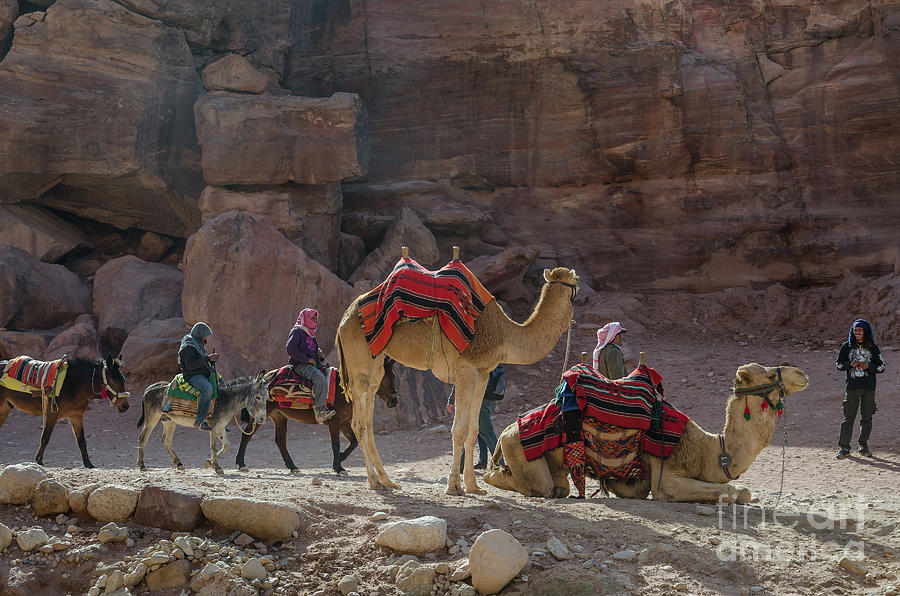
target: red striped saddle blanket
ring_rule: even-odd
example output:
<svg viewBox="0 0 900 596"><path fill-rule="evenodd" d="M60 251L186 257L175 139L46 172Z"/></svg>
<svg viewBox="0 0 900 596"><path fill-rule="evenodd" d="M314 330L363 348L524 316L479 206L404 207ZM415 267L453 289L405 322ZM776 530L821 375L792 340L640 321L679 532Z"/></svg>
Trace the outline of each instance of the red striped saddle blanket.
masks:
<svg viewBox="0 0 900 596"><path fill-rule="evenodd" d="M270 397L276 401L279 408L288 409L307 409L312 407L314 402L312 391L312 382L296 373L291 365L286 365L272 372L272 378L267 385ZM328 396L326 401L327 405L333 407L338 380L337 371L334 367L327 367L323 372L328 382Z"/></svg>
<svg viewBox="0 0 900 596"><path fill-rule="evenodd" d="M657 395L661 390L662 377L654 370L642 364L624 379L609 380L587 365L577 365L564 374L564 380L558 391L568 388L574 396L582 415L582 433L586 448L595 452L598 457L587 456L599 463L594 472L609 477L629 478L638 476L637 457L628 455L628 450L637 449L658 457L668 458L679 441L689 417ZM521 415L517 420L520 438L526 457L530 461L563 444L563 419L559 399Z"/></svg>
<svg viewBox="0 0 900 596"><path fill-rule="evenodd" d="M65 359L50 361L41 361L25 356L19 356L5 363L1 376L10 380L3 385L19 391L30 389L40 391L44 390L57 394L62 384L68 364Z"/></svg>
<svg viewBox="0 0 900 596"><path fill-rule="evenodd" d="M358 317L373 356L382 352L390 340L394 324L402 318L413 319L422 319L436 316L442 332L454 345L459 352L464 351L474 336L475 321L489 302L494 299L468 268L459 260L452 261L436 272L427 270L411 258L401 258L386 280L366 294L358 301Z"/></svg>

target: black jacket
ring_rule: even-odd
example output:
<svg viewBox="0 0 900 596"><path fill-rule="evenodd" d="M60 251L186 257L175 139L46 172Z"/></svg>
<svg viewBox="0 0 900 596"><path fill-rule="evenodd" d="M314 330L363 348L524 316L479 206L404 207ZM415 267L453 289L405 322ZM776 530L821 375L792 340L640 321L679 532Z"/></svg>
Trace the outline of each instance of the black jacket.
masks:
<svg viewBox="0 0 900 596"><path fill-rule="evenodd" d="M876 375L885 371L885 365L878 347L874 343L869 347L865 347L854 342L845 342L842 346L836 361L837 370L846 371L846 390L861 389L869 389L874 390L876 386ZM868 369L862 370L851 367L850 363L855 360L868 363Z"/></svg>
<svg viewBox="0 0 900 596"><path fill-rule="evenodd" d="M193 346L187 345L180 349L178 356L181 371L186 380L195 375L202 375L208 378L213 372L213 368L207 357L203 355Z"/></svg>

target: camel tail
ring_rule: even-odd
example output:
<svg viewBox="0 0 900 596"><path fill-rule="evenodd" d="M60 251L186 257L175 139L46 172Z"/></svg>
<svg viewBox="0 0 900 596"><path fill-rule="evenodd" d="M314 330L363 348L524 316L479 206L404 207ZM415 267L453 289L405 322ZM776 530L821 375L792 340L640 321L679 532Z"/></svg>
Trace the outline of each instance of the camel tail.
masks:
<svg viewBox="0 0 900 596"><path fill-rule="evenodd" d="M336 347L338 355L338 366L339 364L338 377L339 383L344 395L348 402L352 403L353 399L349 387L349 383L345 382L346 366L339 329L336 339Z"/></svg>

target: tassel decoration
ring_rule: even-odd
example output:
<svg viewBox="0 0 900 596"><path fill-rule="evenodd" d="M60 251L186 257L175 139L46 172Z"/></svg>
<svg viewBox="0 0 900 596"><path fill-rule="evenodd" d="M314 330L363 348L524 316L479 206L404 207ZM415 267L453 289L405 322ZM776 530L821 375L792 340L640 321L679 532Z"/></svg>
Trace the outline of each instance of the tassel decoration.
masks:
<svg viewBox="0 0 900 596"><path fill-rule="evenodd" d="M780 398L775 407L777 411L778 417L780 420L783 413L784 407L783 401Z"/></svg>
<svg viewBox="0 0 900 596"><path fill-rule="evenodd" d="M761 404L761 410L764 411L768 408L768 402L764 400L763 401Z"/></svg>
<svg viewBox="0 0 900 596"><path fill-rule="evenodd" d="M751 420L751 415L749 407L747 400L747 398L745 395L745 404L744 417L747 421Z"/></svg>

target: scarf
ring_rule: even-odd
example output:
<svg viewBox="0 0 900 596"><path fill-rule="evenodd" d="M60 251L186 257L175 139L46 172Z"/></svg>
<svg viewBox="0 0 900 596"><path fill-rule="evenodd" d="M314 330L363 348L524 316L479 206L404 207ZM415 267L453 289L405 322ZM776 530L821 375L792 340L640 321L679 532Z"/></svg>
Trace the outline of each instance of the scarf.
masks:
<svg viewBox="0 0 900 596"><path fill-rule="evenodd" d="M204 322L198 322L192 327L191 332L182 338L179 348L179 354L186 346L190 346L196 349L203 358L208 357L203 340L212 334L210 328Z"/></svg>
<svg viewBox="0 0 900 596"><path fill-rule="evenodd" d="M627 332L618 321L608 323L598 330L597 333L598 342L593 352L593 367L596 369L599 363L599 353L605 346L615 339L617 334Z"/></svg>
<svg viewBox="0 0 900 596"><path fill-rule="evenodd" d="M317 320L318 312L319 311L309 308L305 308L299 313L297 321L295 325L299 327L311 337L316 338L317 321L314 319L314 315Z"/></svg>

